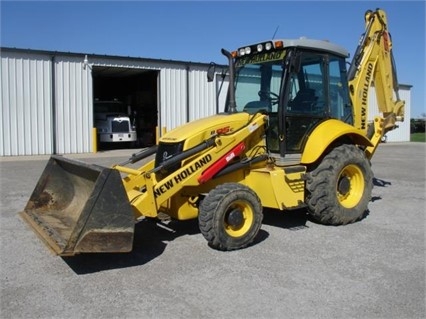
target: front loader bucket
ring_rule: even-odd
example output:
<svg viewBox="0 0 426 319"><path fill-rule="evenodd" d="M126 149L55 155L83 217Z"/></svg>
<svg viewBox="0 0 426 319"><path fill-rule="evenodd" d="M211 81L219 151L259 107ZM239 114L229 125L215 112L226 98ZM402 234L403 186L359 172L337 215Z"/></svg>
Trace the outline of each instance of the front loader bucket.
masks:
<svg viewBox="0 0 426 319"><path fill-rule="evenodd" d="M95 165L91 165L59 156L51 156L21 216L27 221L34 230L57 255L68 256L81 253L129 252L132 248L135 221L130 204L121 179L120 173L116 170Z"/></svg>

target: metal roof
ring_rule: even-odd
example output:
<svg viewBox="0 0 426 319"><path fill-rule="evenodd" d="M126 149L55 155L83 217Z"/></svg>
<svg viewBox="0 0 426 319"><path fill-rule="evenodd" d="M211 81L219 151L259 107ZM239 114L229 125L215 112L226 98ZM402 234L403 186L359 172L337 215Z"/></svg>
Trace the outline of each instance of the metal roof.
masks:
<svg viewBox="0 0 426 319"><path fill-rule="evenodd" d="M17 48L7 47L0 47L0 52L15 52L35 54L43 54L51 56L59 55L63 56L78 57L83 57L86 55L90 58L104 58L114 60L118 59L123 60L123 59L130 60L148 62L161 63L172 64L176 64L204 66L209 66L211 62L197 62L177 60L170 60L153 58L135 57L127 56L111 55L107 55L84 53L71 52L57 51L46 50L30 49Z"/></svg>

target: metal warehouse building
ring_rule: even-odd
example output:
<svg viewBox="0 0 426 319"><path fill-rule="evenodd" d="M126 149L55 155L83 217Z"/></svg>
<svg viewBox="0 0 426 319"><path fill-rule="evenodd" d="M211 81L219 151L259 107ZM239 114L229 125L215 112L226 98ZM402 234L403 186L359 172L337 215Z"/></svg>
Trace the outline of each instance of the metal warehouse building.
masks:
<svg viewBox="0 0 426 319"><path fill-rule="evenodd" d="M119 99L137 111L137 119L138 135L146 142L155 137L156 127L169 130L193 120L217 113L223 109L224 94L227 84L223 86L221 97L217 97L221 80L207 82L207 70L210 64L179 61L62 52L1 48L1 71L0 156L56 154L85 153L94 151L93 121L93 103L95 99L110 100ZM410 141L410 85L401 85L401 98L406 101L406 120L398 130L388 133L388 141ZM370 118L378 111L375 97L371 94Z"/></svg>
<svg viewBox="0 0 426 319"><path fill-rule="evenodd" d="M23 155L85 153L93 151L93 99L111 100L118 99L138 110L138 126L142 131L138 135L146 139L155 135L156 126L170 130L189 121L217 113L217 82L207 82L207 71L209 64L155 59L78 54L72 53L1 48L1 79L0 156Z"/></svg>

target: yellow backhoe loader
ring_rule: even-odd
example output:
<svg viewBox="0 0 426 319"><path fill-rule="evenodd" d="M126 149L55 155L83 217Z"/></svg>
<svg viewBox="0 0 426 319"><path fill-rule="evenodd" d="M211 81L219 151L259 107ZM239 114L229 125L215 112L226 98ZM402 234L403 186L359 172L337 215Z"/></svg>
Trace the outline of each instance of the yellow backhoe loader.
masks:
<svg viewBox="0 0 426 319"><path fill-rule="evenodd" d="M134 227L137 222L146 218L157 218L160 213L177 220L198 219L200 231L211 247L221 250L233 250L243 248L252 243L261 226L264 207L285 211L303 208L317 221L324 224L339 225L355 222L364 216L371 197L373 175L369 162L384 134L396 127L396 121L403 121L404 102L400 100L390 37L385 12L379 9L365 13L365 30L348 71L346 67L347 50L329 42L309 39L271 40L244 46L232 52L221 49L229 62L229 86L225 112L186 124L163 135L158 144L133 155L124 163L108 168L92 165L58 156L51 157L22 214L32 227L58 255L101 252L127 252L132 250ZM368 95L373 82L381 115L368 123ZM155 158L136 169L129 166L155 154Z"/></svg>

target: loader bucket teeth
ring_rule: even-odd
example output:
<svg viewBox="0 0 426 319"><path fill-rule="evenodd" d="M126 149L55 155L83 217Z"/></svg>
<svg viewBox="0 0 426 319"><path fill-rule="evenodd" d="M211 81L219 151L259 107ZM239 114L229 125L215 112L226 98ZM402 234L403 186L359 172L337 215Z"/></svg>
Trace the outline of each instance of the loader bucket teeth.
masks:
<svg viewBox="0 0 426 319"><path fill-rule="evenodd" d="M120 173L116 170L64 158L60 156L51 156L21 216L27 221L34 230L57 255L67 256L82 253L128 252L132 250L135 219L121 179Z"/></svg>

